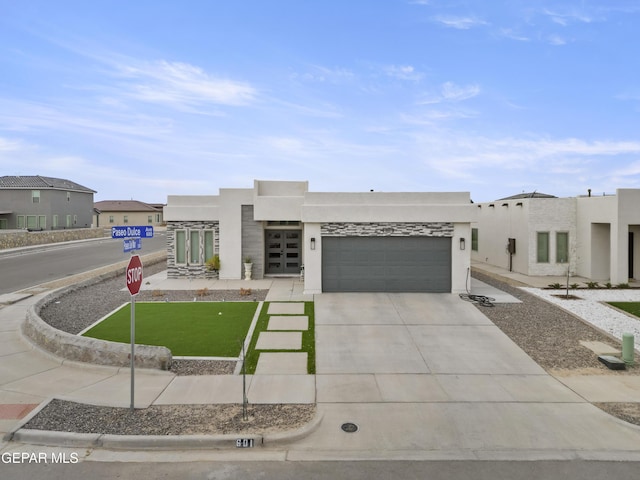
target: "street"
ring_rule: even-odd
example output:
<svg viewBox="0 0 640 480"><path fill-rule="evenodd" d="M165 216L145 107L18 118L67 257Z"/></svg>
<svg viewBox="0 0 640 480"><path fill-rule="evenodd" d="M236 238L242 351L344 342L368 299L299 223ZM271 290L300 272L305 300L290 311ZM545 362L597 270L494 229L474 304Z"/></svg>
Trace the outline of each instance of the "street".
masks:
<svg viewBox="0 0 640 480"><path fill-rule="evenodd" d="M309 480L340 479L359 480L378 479L429 480L539 480L583 480L628 479L637 477L638 464L634 462L604 462L573 460L566 461L476 461L343 461L309 462L272 461L254 462L250 461L226 462L134 463L108 463L87 461L74 464L57 465L37 464L0 465L1 477L16 480L70 480L128 478L233 480L237 479L290 480Z"/></svg>
<svg viewBox="0 0 640 480"><path fill-rule="evenodd" d="M45 245L39 248L7 253L0 252L0 294L15 292L28 287L63 278L68 276L126 260L131 254L123 252L123 240L119 239L104 238L99 240L81 242ZM166 232L157 230L153 238L142 239L142 249L135 252L142 255L166 249Z"/></svg>

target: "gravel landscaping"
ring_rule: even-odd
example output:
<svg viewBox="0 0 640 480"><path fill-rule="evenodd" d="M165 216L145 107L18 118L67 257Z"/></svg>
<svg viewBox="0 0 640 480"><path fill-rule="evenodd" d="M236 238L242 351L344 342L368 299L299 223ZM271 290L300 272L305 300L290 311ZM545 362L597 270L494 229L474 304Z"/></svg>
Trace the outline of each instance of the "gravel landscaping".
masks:
<svg viewBox="0 0 640 480"><path fill-rule="evenodd" d="M124 408L97 407L55 400L25 425L25 428L94 433L173 435L177 434L236 433L260 433L299 427L309 421L315 413L315 405L250 405L250 421L243 421L241 405L196 405L155 406L132 412ZM624 371L609 370L597 360L596 354L581 345L580 341L598 341L620 348L620 342L570 313L522 288L515 282L508 283L491 275L474 272L473 276L518 298L523 303L497 304L493 307L477 307L508 336L542 367L554 376L588 374L615 375L639 375L640 369L637 365ZM130 299L128 292L122 290L122 280L117 278L74 291L45 307L41 313L43 319L57 328L73 333L77 333ZM230 374L235 367L235 362L175 360L170 369L179 375L216 374ZM629 422L640 425L640 403L605 403L598 407ZM191 291L142 292L137 300L192 300L196 293ZM239 292L211 290L207 300L232 300ZM163 264L144 268L149 275L164 269ZM251 292L262 300L267 291Z"/></svg>

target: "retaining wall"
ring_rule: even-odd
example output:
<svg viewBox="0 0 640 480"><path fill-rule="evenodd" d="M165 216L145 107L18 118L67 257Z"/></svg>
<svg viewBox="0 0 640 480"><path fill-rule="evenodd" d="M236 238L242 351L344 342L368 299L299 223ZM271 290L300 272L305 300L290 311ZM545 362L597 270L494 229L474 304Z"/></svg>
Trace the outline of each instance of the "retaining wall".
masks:
<svg viewBox="0 0 640 480"><path fill-rule="evenodd" d="M110 237L111 233L109 228L101 228L85 228L45 231L30 232L23 230L18 231L14 230L6 232L0 230L0 250L61 242L89 239L95 238Z"/></svg>
<svg viewBox="0 0 640 480"><path fill-rule="evenodd" d="M43 298L28 309L26 317L22 324L21 329L24 336L41 348L55 355L69 360L107 366L125 367L130 365L130 359L131 345L127 344L107 341L71 334L55 328L45 322L39 315L41 310L45 305L70 292L114 277L122 274L122 268L93 278L88 280L59 290L54 293ZM136 345L135 350L135 367L168 370L171 364L172 358L171 352L168 348L158 346ZM156 262L165 260L162 258ZM147 260L147 264L152 264Z"/></svg>

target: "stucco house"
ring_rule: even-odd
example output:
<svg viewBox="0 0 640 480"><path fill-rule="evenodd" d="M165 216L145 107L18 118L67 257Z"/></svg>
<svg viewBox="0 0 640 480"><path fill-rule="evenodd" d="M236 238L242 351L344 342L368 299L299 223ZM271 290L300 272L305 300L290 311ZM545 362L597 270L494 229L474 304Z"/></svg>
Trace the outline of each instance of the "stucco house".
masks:
<svg viewBox="0 0 640 480"><path fill-rule="evenodd" d="M119 225L148 225L157 226L163 224L163 209L164 205L150 204L135 200L107 200L103 201L95 202L94 207L95 212L94 217L94 226L108 227Z"/></svg>
<svg viewBox="0 0 640 480"><path fill-rule="evenodd" d="M477 221L472 224L472 259L527 275L564 275L568 273L598 281L608 281L615 285L640 277L640 189L618 189L615 195L595 196L588 195L575 197L559 198L542 194L523 194L490 202L476 204Z"/></svg>
<svg viewBox="0 0 640 480"><path fill-rule="evenodd" d="M95 191L69 180L35 175L37 176L0 176L0 229L52 230L57 229L91 227Z"/></svg>
<svg viewBox="0 0 640 480"><path fill-rule="evenodd" d="M255 180L252 188L219 189L219 195L203 196L169 196L163 212L167 227L168 254L167 269L169 278L203 276L206 271L205 261L218 253L221 262L220 279L243 279L243 262L249 256L252 263L252 278L283 275L303 275L305 294L333 291L464 292L470 263L471 222L476 220L477 208L471 202L469 192L438 193L430 192L354 192L350 193L310 192L306 181L267 181Z"/></svg>

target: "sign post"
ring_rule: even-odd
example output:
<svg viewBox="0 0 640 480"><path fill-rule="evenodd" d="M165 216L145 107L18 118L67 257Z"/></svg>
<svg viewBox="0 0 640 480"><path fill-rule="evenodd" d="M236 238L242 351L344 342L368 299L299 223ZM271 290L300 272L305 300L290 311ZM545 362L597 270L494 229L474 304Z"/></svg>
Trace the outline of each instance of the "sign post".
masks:
<svg viewBox="0 0 640 480"><path fill-rule="evenodd" d="M143 272L143 267L139 255L132 255L126 270L126 285L131 295L131 320L130 325L131 331L130 335L131 345L131 358L130 365L131 389L130 410L134 411L134 400L135 382L134 378L135 354L135 296L138 294L142 284Z"/></svg>

